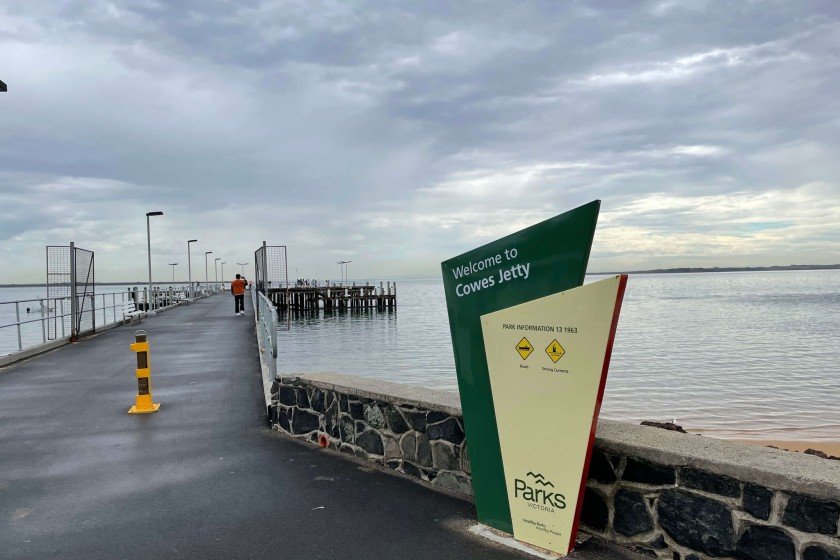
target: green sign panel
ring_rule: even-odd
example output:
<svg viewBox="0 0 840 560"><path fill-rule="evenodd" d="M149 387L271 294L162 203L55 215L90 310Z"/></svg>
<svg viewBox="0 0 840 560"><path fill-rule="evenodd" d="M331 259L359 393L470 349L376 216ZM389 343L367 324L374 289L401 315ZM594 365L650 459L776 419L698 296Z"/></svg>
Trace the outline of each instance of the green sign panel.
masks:
<svg viewBox="0 0 840 560"><path fill-rule="evenodd" d="M482 328L482 316L583 285L601 201L594 201L585 205L441 263L462 406L471 463L473 488L479 522L509 533L514 533L509 494L506 485L499 431ZM533 352L549 366L561 359L565 350L549 341L536 347L536 337L526 335L511 345L510 354L517 360L527 360ZM534 431L544 429L535 418Z"/></svg>

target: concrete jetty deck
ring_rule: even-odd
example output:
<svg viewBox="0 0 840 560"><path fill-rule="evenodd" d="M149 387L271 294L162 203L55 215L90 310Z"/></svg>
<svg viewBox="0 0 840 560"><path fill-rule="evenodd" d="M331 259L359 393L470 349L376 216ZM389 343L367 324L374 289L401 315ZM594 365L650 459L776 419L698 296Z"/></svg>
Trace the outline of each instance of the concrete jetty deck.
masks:
<svg viewBox="0 0 840 560"><path fill-rule="evenodd" d="M162 410L152 415L126 415L136 390L134 354L129 350L135 327L120 327L0 370L0 557L4 560L45 558L114 559L182 558L187 559L292 558L514 559L528 556L475 537L466 530L476 517L472 505L328 453L292 441L266 428L252 310L244 317L234 317L231 298L217 295L142 321L151 343L152 391ZM573 555L580 558L634 558L629 554L590 540Z"/></svg>

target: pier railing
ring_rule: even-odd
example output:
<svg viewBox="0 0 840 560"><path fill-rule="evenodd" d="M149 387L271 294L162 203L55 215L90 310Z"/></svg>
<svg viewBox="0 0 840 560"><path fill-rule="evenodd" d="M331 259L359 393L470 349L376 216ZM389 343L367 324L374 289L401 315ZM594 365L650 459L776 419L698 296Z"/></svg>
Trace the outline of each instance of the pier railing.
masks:
<svg viewBox="0 0 840 560"><path fill-rule="evenodd" d="M255 312L256 324L260 351L264 362L269 365L265 373L268 377L264 386L270 386L277 374L277 348L278 326L277 312L271 301L261 292L252 288L252 301Z"/></svg>
<svg viewBox="0 0 840 560"><path fill-rule="evenodd" d="M71 297L32 298L0 302L0 356L11 354L58 339L65 339L71 335ZM102 327L122 322L124 318L123 310L133 302L138 310L147 310L150 302L153 310L189 300L189 289L186 285L153 288L152 297L148 298L147 288L107 293L84 295L84 304L87 332L95 331L97 327ZM213 284L193 290L194 300L220 292L220 285Z"/></svg>
<svg viewBox="0 0 840 560"><path fill-rule="evenodd" d="M71 297L57 297L55 298L34 298L0 302L0 341L0 355L12 353L39 344L45 344L50 340L69 337L71 330ZM85 296L86 315L91 319L91 330L95 330L96 326L104 326L123 320L123 309L129 300L129 292L115 292L102 294L90 294Z"/></svg>

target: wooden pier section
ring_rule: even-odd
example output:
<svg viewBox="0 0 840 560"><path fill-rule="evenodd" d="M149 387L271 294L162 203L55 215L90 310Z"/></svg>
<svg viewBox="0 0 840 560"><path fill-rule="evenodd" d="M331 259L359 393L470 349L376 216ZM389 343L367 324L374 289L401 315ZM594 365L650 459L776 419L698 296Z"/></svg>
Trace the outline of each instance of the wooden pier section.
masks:
<svg viewBox="0 0 840 560"><path fill-rule="evenodd" d="M378 287L370 284L360 285L315 285L293 286L282 288L269 288L266 294L278 310L311 311L322 309L326 311L361 310L391 310L396 309L396 282L380 282Z"/></svg>

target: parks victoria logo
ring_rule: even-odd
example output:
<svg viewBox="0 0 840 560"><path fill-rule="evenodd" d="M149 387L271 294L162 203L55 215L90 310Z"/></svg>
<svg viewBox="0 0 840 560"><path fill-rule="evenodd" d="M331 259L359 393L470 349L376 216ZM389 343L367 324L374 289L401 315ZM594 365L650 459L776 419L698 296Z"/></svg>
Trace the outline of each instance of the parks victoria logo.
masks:
<svg viewBox="0 0 840 560"><path fill-rule="evenodd" d="M548 480L540 473L536 473L529 471L523 479L516 478L514 481L514 496L519 499L525 500L530 508L546 511L553 512L557 509L565 509L566 505L565 496L555 491L554 484Z"/></svg>

